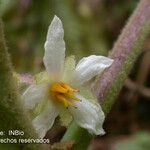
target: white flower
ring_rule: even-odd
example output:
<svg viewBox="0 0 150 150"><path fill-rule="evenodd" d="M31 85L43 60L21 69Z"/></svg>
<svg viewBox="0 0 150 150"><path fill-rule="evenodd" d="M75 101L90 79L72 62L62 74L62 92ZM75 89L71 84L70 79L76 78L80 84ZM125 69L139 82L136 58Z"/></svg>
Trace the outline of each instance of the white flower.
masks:
<svg viewBox="0 0 150 150"><path fill-rule="evenodd" d="M100 105L96 101L88 100L84 97L80 95L87 87L87 83L93 78L97 75L101 73L112 64L113 60L109 58L102 56L98 56L92 55L88 57L85 57L79 61L75 68L75 62L74 57L70 57L65 61L65 43L63 39L64 35L64 32L61 20L56 16L55 16L49 27L46 40L44 47L45 48L45 52L43 60L49 79L36 84L30 85L27 90L23 94L24 105L28 109L35 109L38 105L38 104L43 102L44 104L41 110L42 110L33 120L33 125L36 131L39 135L39 137L43 138L47 132L52 126L56 117L61 114L62 110L64 110L71 114L73 118L80 127L87 129L91 133L97 135L101 135L105 133L102 127L105 117ZM90 94L89 90L87 89L88 93L86 94ZM69 63L71 60L71 66Z"/></svg>

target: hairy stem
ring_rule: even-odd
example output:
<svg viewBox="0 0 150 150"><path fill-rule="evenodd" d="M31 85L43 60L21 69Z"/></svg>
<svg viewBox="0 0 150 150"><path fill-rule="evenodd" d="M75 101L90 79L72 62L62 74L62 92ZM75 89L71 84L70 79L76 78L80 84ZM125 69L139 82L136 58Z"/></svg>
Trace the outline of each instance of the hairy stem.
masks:
<svg viewBox="0 0 150 150"><path fill-rule="evenodd" d="M37 137L31 124L27 114L24 110L21 104L21 100L18 94L17 89L16 83L13 77L12 68L6 45L3 30L3 26L1 18L0 21L0 130L5 134L2 136L0 136L0 139L7 139L5 138L12 139L20 139L18 138L25 139L33 139L37 138ZM39 145L35 144L8 144L0 144L0 149L13 150L20 150L24 149L29 150L40 150L43 148ZM24 132L24 136L12 136L7 133L11 130L19 130Z"/></svg>
<svg viewBox="0 0 150 150"><path fill-rule="evenodd" d="M150 1L146 0L142 0L139 4L123 30L121 36L120 34L119 38L115 44L110 55L110 58L114 59L114 63L112 65L102 76L98 78L94 87L95 94L102 105L105 112L105 113L109 112L109 111L111 107L114 102L115 98L122 86L130 71L133 66L134 63L141 52L141 49L150 31Z"/></svg>
<svg viewBox="0 0 150 150"><path fill-rule="evenodd" d="M98 77L93 88L93 90L99 101L102 105L102 107L106 115L108 113L110 109L114 102L115 98L117 95L122 86L124 81L127 77L136 59L139 55L141 51L142 45L143 45L146 38L150 32L150 1L148 0L141 0L122 32L114 46L110 55L110 58L114 59L114 62L108 70L104 72L104 74L100 77ZM81 128L71 125L64 136L63 141L72 140L74 139L78 144L75 145L74 149L76 150L87 149L87 147L91 139L92 138L87 138L86 143L87 141L86 145L84 142L84 148L80 146L81 141L80 140L85 138L88 137L88 132L84 133L82 137L79 138L75 135L79 135L76 133L79 132L81 136L82 134ZM76 128L75 132L74 128Z"/></svg>

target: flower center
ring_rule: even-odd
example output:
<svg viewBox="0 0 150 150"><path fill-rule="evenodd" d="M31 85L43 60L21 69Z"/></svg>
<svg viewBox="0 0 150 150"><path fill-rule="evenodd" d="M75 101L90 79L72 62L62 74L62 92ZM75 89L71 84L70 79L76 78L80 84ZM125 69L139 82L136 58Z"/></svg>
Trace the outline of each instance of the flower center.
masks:
<svg viewBox="0 0 150 150"><path fill-rule="evenodd" d="M74 89L70 86L67 84L63 82L55 82L51 84L50 89L50 93L53 99L61 103L67 108L70 106L74 107L76 108L75 104L73 104L70 100L78 101L80 100L76 97L75 96L75 92L79 92L79 90Z"/></svg>

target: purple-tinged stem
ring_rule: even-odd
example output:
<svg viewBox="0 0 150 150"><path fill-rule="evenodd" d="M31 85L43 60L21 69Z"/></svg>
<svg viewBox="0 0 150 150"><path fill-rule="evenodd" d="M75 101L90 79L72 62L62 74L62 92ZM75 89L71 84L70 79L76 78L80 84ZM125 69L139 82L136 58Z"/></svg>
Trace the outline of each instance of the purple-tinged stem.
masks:
<svg viewBox="0 0 150 150"><path fill-rule="evenodd" d="M146 38L150 31L150 1L148 0L141 0L133 14L130 18L127 24L123 30L116 43L115 43L110 55L108 56L113 59L114 59L114 62L107 71L105 71L103 75L100 77L98 77L93 88L93 90L99 101L101 103L104 110L107 113L110 109L114 101L115 96L117 95L122 86L124 81L127 77L127 76L135 61L141 52L142 45L143 45Z"/></svg>

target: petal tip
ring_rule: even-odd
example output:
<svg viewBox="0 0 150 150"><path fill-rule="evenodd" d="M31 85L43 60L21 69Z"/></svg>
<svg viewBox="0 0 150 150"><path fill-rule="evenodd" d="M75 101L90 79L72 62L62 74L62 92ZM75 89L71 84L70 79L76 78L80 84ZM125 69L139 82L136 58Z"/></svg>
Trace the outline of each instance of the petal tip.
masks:
<svg viewBox="0 0 150 150"><path fill-rule="evenodd" d="M60 23L58 24L62 25L62 22L60 18L56 15L55 15L51 23L51 24L56 23Z"/></svg>
<svg viewBox="0 0 150 150"><path fill-rule="evenodd" d="M53 20L60 20L60 18L56 15L55 14Z"/></svg>
<svg viewBox="0 0 150 150"><path fill-rule="evenodd" d="M103 128L98 131L100 132L95 132L95 135L98 135L102 136L106 134L106 133Z"/></svg>

